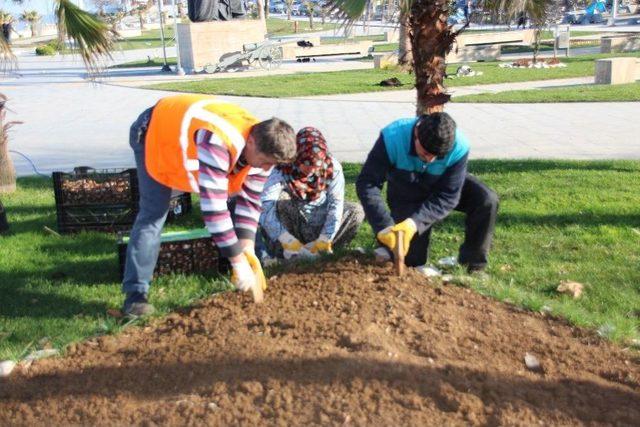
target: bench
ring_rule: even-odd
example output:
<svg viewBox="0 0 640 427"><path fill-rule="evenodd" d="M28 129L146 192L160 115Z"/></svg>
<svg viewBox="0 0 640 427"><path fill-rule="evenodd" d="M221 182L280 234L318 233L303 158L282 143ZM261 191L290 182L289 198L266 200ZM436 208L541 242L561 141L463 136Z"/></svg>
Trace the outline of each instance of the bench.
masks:
<svg viewBox="0 0 640 427"><path fill-rule="evenodd" d="M322 56L345 55L351 54L368 55L373 46L372 41L358 41L360 42L321 45L315 45L312 47L302 47L292 44L283 46L283 58L288 59L305 58Z"/></svg>
<svg viewBox="0 0 640 427"><path fill-rule="evenodd" d="M621 57L617 58L611 58L596 60L595 69L595 84L618 84L633 83L640 75L640 62L635 57Z"/></svg>
<svg viewBox="0 0 640 427"><path fill-rule="evenodd" d="M601 53L614 53L631 51L640 50L640 36L611 36L607 37L603 37L601 40Z"/></svg>
<svg viewBox="0 0 640 427"><path fill-rule="evenodd" d="M499 59L501 45L514 44L520 44L529 45L533 43L534 37L534 31L530 29L528 30L523 30L481 33L476 34L472 33L463 33L456 39L457 45L457 53L455 49L447 55L446 62L453 63L483 61L493 61Z"/></svg>

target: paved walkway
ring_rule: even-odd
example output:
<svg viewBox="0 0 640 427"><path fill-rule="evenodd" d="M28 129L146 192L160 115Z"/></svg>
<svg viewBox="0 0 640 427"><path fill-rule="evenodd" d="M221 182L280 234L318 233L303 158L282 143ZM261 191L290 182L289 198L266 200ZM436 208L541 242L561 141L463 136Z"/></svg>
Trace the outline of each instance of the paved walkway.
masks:
<svg viewBox="0 0 640 427"><path fill-rule="evenodd" d="M166 92L112 85L109 79L96 83L87 82L80 62L71 57L57 58L38 58L22 52L19 58L21 66L19 73L0 81L0 91L9 96L10 120L20 120L25 123L12 129L10 147L30 156L41 171L66 170L79 165L99 167L126 167L134 164L128 144L128 127L140 111L156 102ZM447 110L453 115L472 142L472 158L569 158L580 159L629 158L640 159L640 125L636 119L640 103L548 104L454 104L447 105ZM382 126L395 119L414 115L414 97L406 94L404 99L393 100L394 91L367 95L372 99L362 99L362 95L351 95L336 99L286 99L222 97L247 108L261 118L276 116L284 118L296 128L308 125L317 126L326 134L332 151L342 161L363 161ZM14 156L19 175L31 174L32 170L28 163ZM147 74L130 78L145 81L150 78Z"/></svg>

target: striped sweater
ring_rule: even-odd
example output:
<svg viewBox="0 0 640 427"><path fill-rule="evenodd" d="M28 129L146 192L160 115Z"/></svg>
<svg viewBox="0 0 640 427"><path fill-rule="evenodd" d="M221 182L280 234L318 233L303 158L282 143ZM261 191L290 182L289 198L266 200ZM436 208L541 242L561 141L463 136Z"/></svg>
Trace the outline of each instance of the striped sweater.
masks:
<svg viewBox="0 0 640 427"><path fill-rule="evenodd" d="M201 130L196 133L195 139L198 148L199 170L199 188L202 214L205 224L222 256L231 257L241 254L242 250L239 243L239 239L247 239L254 240L261 209L260 195L271 170L252 168L244 182L240 192L234 195L228 195L228 178L233 160L231 152L218 136L206 130ZM241 154L233 169L233 174L245 166L246 162ZM229 201L230 196L235 197L234 201Z"/></svg>

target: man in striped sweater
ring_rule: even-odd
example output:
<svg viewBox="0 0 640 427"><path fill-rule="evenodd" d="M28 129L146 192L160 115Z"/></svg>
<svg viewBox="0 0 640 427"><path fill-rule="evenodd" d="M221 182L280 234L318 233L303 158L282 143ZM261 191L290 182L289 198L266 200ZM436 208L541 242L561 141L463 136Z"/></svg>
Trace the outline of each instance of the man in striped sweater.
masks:
<svg viewBox="0 0 640 427"><path fill-rule="evenodd" d="M220 101L212 97L193 95L178 95L161 99L154 107L143 112L131 127L130 144L134 152L137 166L140 196L139 212L132 229L128 248L122 289L126 296L122 311L127 315L138 316L151 313L153 309L147 298L160 247L160 236L168 211L173 189L200 193L203 219L222 256L230 260L232 267L232 282L241 291L253 290L257 287L263 287L266 282L254 250L255 235L261 208L260 196L273 165L290 161L295 155L295 135L292 128L285 122L276 118L260 122L240 107Z"/></svg>

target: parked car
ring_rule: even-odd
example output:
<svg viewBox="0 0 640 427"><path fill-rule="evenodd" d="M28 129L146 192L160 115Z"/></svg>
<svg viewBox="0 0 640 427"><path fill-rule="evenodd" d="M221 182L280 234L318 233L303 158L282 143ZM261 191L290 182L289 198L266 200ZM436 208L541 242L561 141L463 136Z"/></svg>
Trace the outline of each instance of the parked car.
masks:
<svg viewBox="0 0 640 427"><path fill-rule="evenodd" d="M273 13L282 14L286 13L286 4L283 2L274 2L270 4L269 9L270 13Z"/></svg>
<svg viewBox="0 0 640 427"><path fill-rule="evenodd" d="M302 6L302 4L298 2L297 3L293 3L291 7L291 14L296 16L300 16L301 14L300 10Z"/></svg>

